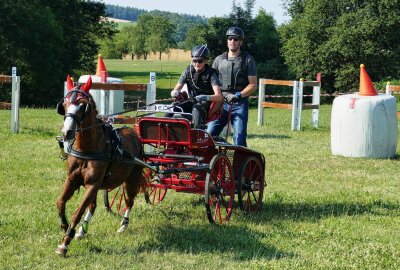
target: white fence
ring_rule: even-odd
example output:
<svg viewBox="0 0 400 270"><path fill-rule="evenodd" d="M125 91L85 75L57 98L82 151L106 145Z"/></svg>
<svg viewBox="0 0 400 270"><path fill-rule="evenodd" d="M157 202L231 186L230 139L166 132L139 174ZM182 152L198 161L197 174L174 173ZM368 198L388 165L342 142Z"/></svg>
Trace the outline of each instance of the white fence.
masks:
<svg viewBox="0 0 400 270"><path fill-rule="evenodd" d="M19 129L19 114L20 92L20 76L17 76L17 72L16 67L12 67L12 76L2 75L0 75L0 83L11 83L12 87L11 87L12 92L11 109L11 132L16 133L18 133Z"/></svg>
<svg viewBox="0 0 400 270"><path fill-rule="evenodd" d="M302 110L308 109L312 109L312 125L317 128L318 127L320 99L321 83L317 81L305 81L302 79L299 81L287 81L279 80L263 79L259 79L259 91L258 112L258 116L257 125L259 126L264 124L264 108L271 108L292 109L292 114L291 131L297 131L301 130L301 120ZM267 90L267 85L284 86L292 86L293 88L292 103L281 103L265 102L265 94ZM313 87L312 102L311 104L307 104L303 103L303 87Z"/></svg>

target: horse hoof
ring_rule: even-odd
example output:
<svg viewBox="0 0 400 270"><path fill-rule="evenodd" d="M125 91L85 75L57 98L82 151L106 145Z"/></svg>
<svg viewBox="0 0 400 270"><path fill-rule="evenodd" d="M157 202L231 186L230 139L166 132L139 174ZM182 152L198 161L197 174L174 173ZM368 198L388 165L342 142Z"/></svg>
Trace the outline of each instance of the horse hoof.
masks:
<svg viewBox="0 0 400 270"><path fill-rule="evenodd" d="M122 224L124 225L121 225L119 229L116 231L119 233L121 233L125 231L128 226L127 224Z"/></svg>
<svg viewBox="0 0 400 270"><path fill-rule="evenodd" d="M58 245L55 251L55 253L61 256L65 257L67 252L67 247L64 245Z"/></svg>
<svg viewBox="0 0 400 270"><path fill-rule="evenodd" d="M80 227L78 231L75 235L74 239L80 240L84 237L85 233L82 227Z"/></svg>

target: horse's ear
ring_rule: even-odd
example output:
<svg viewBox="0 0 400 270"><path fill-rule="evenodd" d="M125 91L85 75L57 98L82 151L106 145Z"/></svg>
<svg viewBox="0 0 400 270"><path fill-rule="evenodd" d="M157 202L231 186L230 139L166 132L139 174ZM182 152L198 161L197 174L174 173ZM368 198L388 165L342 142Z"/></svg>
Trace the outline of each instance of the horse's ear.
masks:
<svg viewBox="0 0 400 270"><path fill-rule="evenodd" d="M91 89L92 81L91 77L90 75L87 81L81 88L81 90L86 91L84 92L89 93L90 87Z"/></svg>
<svg viewBox="0 0 400 270"><path fill-rule="evenodd" d="M72 80L70 76L70 74L68 74L67 77L67 87L68 91L69 91L74 88L74 85Z"/></svg>

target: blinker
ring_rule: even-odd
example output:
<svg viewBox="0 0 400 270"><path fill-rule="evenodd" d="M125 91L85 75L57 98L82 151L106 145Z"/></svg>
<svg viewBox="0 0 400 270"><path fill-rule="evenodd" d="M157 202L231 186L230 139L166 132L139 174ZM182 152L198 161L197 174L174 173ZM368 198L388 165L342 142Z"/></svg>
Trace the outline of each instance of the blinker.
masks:
<svg viewBox="0 0 400 270"><path fill-rule="evenodd" d="M63 116L65 115L65 109L62 102L59 102L56 107L56 109L57 113Z"/></svg>

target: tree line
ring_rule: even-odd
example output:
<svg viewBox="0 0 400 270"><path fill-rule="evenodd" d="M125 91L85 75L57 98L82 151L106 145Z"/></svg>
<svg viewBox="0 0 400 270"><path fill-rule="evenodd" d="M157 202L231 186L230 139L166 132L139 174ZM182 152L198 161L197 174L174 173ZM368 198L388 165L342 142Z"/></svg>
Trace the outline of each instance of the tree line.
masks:
<svg viewBox="0 0 400 270"><path fill-rule="evenodd" d="M143 13L139 15L134 23L123 26L115 36L103 40L101 48L102 54L110 58L119 58L125 54L132 54L138 59L146 59L149 53L159 53L159 59L161 60L161 53L168 53L171 48L179 48L187 50L191 50L194 46L201 44L207 44L211 51L211 59L226 50L226 30L232 26L239 26L245 31L245 37L244 50L248 50L254 57L258 63L258 73L262 76L285 78L288 76L288 70L280 54L280 40L278 31L276 26L276 22L271 14L267 13L264 9L260 9L255 17L253 16L255 0L246 0L243 7L233 0L231 13L225 17L214 17L202 22L190 20L186 17L180 17L175 14L158 11L155 13ZM180 35L186 38L182 40L176 38L178 30L177 23L177 18L181 18L180 32L184 27L185 33Z"/></svg>
<svg viewBox="0 0 400 270"><path fill-rule="evenodd" d="M316 73L322 73L323 89L328 92L339 91L343 92L356 91L358 86L359 64L364 63L373 81L399 80L400 74L400 45L398 31L400 27L400 0L285 0L284 5L292 20L278 27L272 15L261 9L254 14L254 0L245 0L242 6L233 0L231 12L228 16L207 18L195 17L188 21L184 16L158 11L137 13L136 21L122 29L104 19L108 14L103 3L84 0L3 0L0 6L0 73L9 74L12 66L18 67L18 75L22 76L22 89L21 103L25 105L49 106L54 104L63 95L60 87L67 73L78 75L93 71L96 57L101 49L106 55L119 57L124 53L132 53L144 59L149 52L166 52L171 48L184 48L190 50L193 46L207 43L212 53L212 58L226 50L225 32L231 26L240 26L245 32L244 50L248 51L256 58L258 77L277 79L314 79ZM9 91L0 91L0 100L9 98Z"/></svg>
<svg viewBox="0 0 400 270"><path fill-rule="evenodd" d="M173 37L178 47L181 48L184 41L186 37L186 33L188 29L194 25L199 24L203 24L207 22L207 18L203 16L186 14L181 14L163 11L157 10L148 11L141 9L129 7L123 7L116 5L110 5L106 4L106 12L109 17L127 20L134 22L138 20L140 15L145 14L167 18L175 27L174 37Z"/></svg>
<svg viewBox="0 0 400 270"><path fill-rule="evenodd" d="M115 28L112 24L100 19L106 15L104 4L97 2L77 0L2 0L0 7L0 74L10 74L11 66L16 66L18 75L22 76L21 85L21 104L25 105L48 106L52 105L63 96L62 86L68 72L78 74L82 71L95 70L95 64L93 60L97 54L99 49L98 38L114 34ZM0 100L9 99L10 92L8 87L2 86Z"/></svg>

